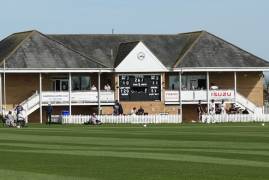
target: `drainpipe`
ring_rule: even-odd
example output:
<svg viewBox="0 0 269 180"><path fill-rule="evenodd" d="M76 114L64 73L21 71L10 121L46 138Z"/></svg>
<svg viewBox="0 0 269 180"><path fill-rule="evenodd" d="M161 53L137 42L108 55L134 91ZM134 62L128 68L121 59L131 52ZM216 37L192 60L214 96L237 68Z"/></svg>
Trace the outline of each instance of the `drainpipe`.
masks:
<svg viewBox="0 0 269 180"><path fill-rule="evenodd" d="M39 100L40 114L40 123L41 125L43 121L42 110L42 75L43 74L39 73Z"/></svg>
<svg viewBox="0 0 269 180"><path fill-rule="evenodd" d="M234 101L236 104L237 100L237 98L236 100L237 96L237 74L238 73L234 72Z"/></svg>
<svg viewBox="0 0 269 180"><path fill-rule="evenodd" d="M71 72L69 72L69 116L71 119L72 113L72 94L71 93L72 89L72 85Z"/></svg>
<svg viewBox="0 0 269 180"><path fill-rule="evenodd" d="M3 114L3 104L2 97L3 99L2 94L2 74L0 74L0 108L2 116Z"/></svg>
<svg viewBox="0 0 269 180"><path fill-rule="evenodd" d="M182 94L181 96L182 88L182 67L181 70L179 73L179 102L180 106L179 104L180 110L181 120L182 122L183 112L182 108L183 110L182 105Z"/></svg>
<svg viewBox="0 0 269 180"><path fill-rule="evenodd" d="M3 109L3 114L5 114L6 108L6 72L5 74L6 67L6 63L5 65L6 61L4 58L3 69L3 100L4 104Z"/></svg>
<svg viewBox="0 0 269 180"><path fill-rule="evenodd" d="M210 102L209 97L210 90L209 83L210 79L209 78L209 72L207 72L207 114L209 114L209 100Z"/></svg>
<svg viewBox="0 0 269 180"><path fill-rule="evenodd" d="M101 115L101 110L100 97L100 81L101 77L100 79L101 72L99 70L98 75L98 115Z"/></svg>

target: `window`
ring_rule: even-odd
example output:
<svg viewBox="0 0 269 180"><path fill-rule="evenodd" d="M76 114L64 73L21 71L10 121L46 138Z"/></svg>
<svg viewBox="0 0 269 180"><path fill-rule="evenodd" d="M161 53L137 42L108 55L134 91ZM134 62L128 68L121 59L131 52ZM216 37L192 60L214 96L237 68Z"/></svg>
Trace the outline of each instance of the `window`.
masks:
<svg viewBox="0 0 269 180"><path fill-rule="evenodd" d="M69 88L68 83L69 85L68 80L69 79L57 79L53 80L53 90L56 91L68 91Z"/></svg>
<svg viewBox="0 0 269 180"><path fill-rule="evenodd" d="M72 90L76 91L77 90L89 90L91 86L91 83L90 76L84 75L75 75L77 76L72 76Z"/></svg>
<svg viewBox="0 0 269 180"><path fill-rule="evenodd" d="M184 78L184 83L182 83L182 89L191 90L201 90L206 89L206 75L200 74L202 75L187 75L183 76Z"/></svg>
<svg viewBox="0 0 269 180"><path fill-rule="evenodd" d="M201 75L197 74L198 75L183 74L181 78L181 86L182 90L199 90L206 89L206 75L202 74ZM169 90L178 90L179 88L179 76L177 75L169 75Z"/></svg>
<svg viewBox="0 0 269 180"><path fill-rule="evenodd" d="M170 75L169 78L169 89L172 90L178 90L179 88L179 79L178 75Z"/></svg>
<svg viewBox="0 0 269 180"><path fill-rule="evenodd" d="M91 85L90 76L81 76L80 79L81 77L80 81L81 79L81 90L85 90L90 89Z"/></svg>

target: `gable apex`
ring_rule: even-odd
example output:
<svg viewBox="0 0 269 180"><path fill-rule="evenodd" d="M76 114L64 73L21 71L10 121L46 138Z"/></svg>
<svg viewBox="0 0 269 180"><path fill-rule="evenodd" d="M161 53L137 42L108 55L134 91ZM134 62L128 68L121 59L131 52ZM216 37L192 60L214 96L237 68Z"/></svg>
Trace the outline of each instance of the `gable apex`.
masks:
<svg viewBox="0 0 269 180"><path fill-rule="evenodd" d="M148 48L142 41L139 41L126 56L116 67L115 70L117 72L167 72L168 70L154 54Z"/></svg>

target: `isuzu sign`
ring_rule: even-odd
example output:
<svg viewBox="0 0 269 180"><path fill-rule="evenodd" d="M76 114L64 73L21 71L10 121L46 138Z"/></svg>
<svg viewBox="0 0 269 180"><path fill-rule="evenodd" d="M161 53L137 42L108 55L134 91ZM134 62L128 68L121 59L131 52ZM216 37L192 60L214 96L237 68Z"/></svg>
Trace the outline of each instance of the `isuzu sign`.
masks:
<svg viewBox="0 0 269 180"><path fill-rule="evenodd" d="M207 91L205 90L182 90L181 93L181 100L183 101L192 102L190 101L196 102L200 100L203 101L207 101ZM210 90L209 93L209 99L220 100L232 100L234 97L234 90ZM170 90L166 91L165 92L165 101L168 102L178 102L179 100L179 91L177 90L168 91Z"/></svg>
<svg viewBox="0 0 269 180"><path fill-rule="evenodd" d="M234 97L234 91L232 90L211 90L210 93L210 99L233 99Z"/></svg>

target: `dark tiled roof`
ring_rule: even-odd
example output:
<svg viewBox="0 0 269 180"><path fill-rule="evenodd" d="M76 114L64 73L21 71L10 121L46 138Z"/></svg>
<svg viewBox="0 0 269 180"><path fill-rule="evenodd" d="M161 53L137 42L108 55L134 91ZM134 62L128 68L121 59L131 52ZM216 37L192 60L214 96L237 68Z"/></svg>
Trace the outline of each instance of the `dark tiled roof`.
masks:
<svg viewBox="0 0 269 180"><path fill-rule="evenodd" d="M47 35L50 37L64 44L69 47L82 53L89 57L93 57L101 62L107 66L114 68L116 58L120 44L125 43L138 41L142 41L156 56L166 67L172 67L178 59L183 52L188 49L188 48L194 41L198 37L201 32L197 32L187 33L182 34L170 35L132 35L128 34L122 35L63 35Z"/></svg>
<svg viewBox="0 0 269 180"><path fill-rule="evenodd" d="M255 67L269 67L268 62L237 47L205 31L194 32L171 35L132 35L128 34L118 35L53 35L45 35L36 31L28 31L30 32L16 33L11 35L0 42L0 63L6 58L6 66L10 68L106 68L115 68L128 54L138 42L142 41L161 62L167 68L195 67L193 68L220 67L226 68Z"/></svg>
<svg viewBox="0 0 269 180"><path fill-rule="evenodd" d="M0 62L5 58L6 58L14 51L18 48L21 42L28 36L33 32L31 31L26 31L28 32L15 33L9 36L0 42Z"/></svg>
<svg viewBox="0 0 269 180"><path fill-rule="evenodd" d="M139 42L140 41L137 41L135 42L121 43L119 46L117 54L115 61L114 67L117 67L120 63L134 48Z"/></svg>
<svg viewBox="0 0 269 180"><path fill-rule="evenodd" d="M36 31L32 31L29 35L24 37L20 44L16 47L15 51L11 52L6 58L6 67L9 68L97 68L106 67L72 50L40 33ZM10 37L11 41L18 38L16 34Z"/></svg>
<svg viewBox="0 0 269 180"><path fill-rule="evenodd" d="M179 61L175 66L176 68L183 67L218 67L229 68L238 67L236 68L243 67L269 67L269 63L266 61L250 53L245 51L230 43L218 37L207 32L203 32L200 36L188 51L181 57Z"/></svg>

